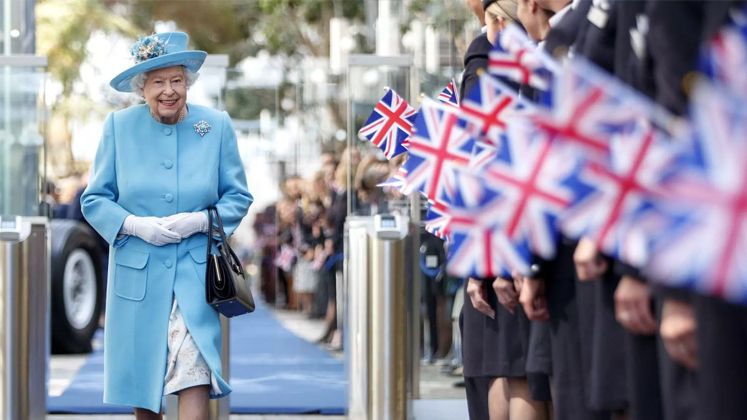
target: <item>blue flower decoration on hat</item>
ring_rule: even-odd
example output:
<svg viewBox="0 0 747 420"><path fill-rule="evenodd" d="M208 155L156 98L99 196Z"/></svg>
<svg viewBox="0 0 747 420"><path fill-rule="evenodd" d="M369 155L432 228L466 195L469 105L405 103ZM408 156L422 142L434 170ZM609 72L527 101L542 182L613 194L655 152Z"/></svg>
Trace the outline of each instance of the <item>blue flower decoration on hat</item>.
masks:
<svg viewBox="0 0 747 420"><path fill-rule="evenodd" d="M133 60L134 65L122 72L111 80L110 86L121 92L132 92L130 82L136 75L149 72L154 70L176 66L183 66L195 74L201 68L207 56L207 52L187 50L188 38L187 33L179 32L168 32L142 37L130 47L130 55Z"/></svg>
<svg viewBox="0 0 747 420"><path fill-rule="evenodd" d="M154 35L144 37L140 37L138 41L131 47L130 52L131 55L136 64L143 62L147 60L161 56L165 51L168 40L162 36Z"/></svg>

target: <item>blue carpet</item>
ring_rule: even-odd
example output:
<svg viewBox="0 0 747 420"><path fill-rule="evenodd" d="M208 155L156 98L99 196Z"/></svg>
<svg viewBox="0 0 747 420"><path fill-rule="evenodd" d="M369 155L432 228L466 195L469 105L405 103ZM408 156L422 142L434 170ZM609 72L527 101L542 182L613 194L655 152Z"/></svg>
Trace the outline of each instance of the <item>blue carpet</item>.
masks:
<svg viewBox="0 0 747 420"><path fill-rule="evenodd" d="M298 337L286 329L259 304L256 313L235 318L231 322L231 372L230 384L234 390L230 396L231 412L235 414L313 414L340 415L346 412L347 381L344 371L344 363L332 357L324 351ZM99 349L90 355L87 361L61 396L47 398L47 408L50 413L102 414L131 414L131 408L103 404L103 349Z"/></svg>

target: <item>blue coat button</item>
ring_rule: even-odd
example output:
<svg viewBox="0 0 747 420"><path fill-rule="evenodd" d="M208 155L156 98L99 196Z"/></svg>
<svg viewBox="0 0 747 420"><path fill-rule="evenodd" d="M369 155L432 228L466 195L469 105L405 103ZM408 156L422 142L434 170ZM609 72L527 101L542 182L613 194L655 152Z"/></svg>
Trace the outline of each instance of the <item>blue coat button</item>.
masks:
<svg viewBox="0 0 747 420"><path fill-rule="evenodd" d="M163 129L163 133L168 136L169 135L172 133L172 129L168 127L167 127Z"/></svg>
<svg viewBox="0 0 747 420"><path fill-rule="evenodd" d="M173 195L171 194L166 194L164 197L165 201L169 203L171 203L173 200Z"/></svg>
<svg viewBox="0 0 747 420"><path fill-rule="evenodd" d="M173 262L169 259L168 259L164 261L164 266L165 264L166 268L171 268L173 266Z"/></svg>
<svg viewBox="0 0 747 420"><path fill-rule="evenodd" d="M169 160L166 160L163 164L166 169L171 169L173 167L173 163Z"/></svg>

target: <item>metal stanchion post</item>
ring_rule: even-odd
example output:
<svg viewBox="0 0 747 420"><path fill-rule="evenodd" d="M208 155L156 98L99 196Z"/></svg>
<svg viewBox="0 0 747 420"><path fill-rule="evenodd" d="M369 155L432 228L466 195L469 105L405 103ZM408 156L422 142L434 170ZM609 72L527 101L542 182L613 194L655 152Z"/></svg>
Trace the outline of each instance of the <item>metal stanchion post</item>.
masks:
<svg viewBox="0 0 747 420"><path fill-rule="evenodd" d="M34 217L25 218L3 217L0 221L0 367L0 412L3 418L17 420L44 420L46 416L46 369L49 356L49 346L47 331L49 319L49 281L48 260L50 245L47 235L47 219Z"/></svg>
<svg viewBox="0 0 747 420"><path fill-rule="evenodd" d="M405 420L407 416L407 326L406 322L407 298L405 271L406 251L406 237L410 227L408 217L388 215L378 215L373 217L349 219L347 223L349 288L348 305L349 350L348 371L350 380L349 415L350 420Z"/></svg>
<svg viewBox="0 0 747 420"><path fill-rule="evenodd" d="M409 327L407 336L409 340L407 357L408 363L408 404L413 400L420 398L420 356L421 350L420 346L421 326L420 303L421 296L420 249L421 196L415 192L410 195L410 223L411 227L409 239L409 255L407 267L407 273L410 284L409 290L410 302L408 302L407 320ZM420 78L418 66L410 66L410 75L409 97L412 104L421 94ZM408 408L409 413L413 411Z"/></svg>
<svg viewBox="0 0 747 420"><path fill-rule="evenodd" d="M345 350L346 369L349 380L348 397L348 420L366 420L370 418L370 406L369 395L370 371L369 308L370 304L369 281L370 263L367 227L371 219L367 217L348 217L346 224L345 249L345 276L347 280L348 291L346 295Z"/></svg>
<svg viewBox="0 0 747 420"><path fill-rule="evenodd" d="M408 266L408 276L410 280L410 300L408 304L407 319L409 330L407 335L409 339L408 348L408 387L409 391L408 400L420 399L420 383L419 379L420 357L421 350L420 346L421 326L420 306L421 294L421 280L419 260L420 256L420 195L414 192L411 196L411 227L409 241L410 249L404 252L409 251Z"/></svg>

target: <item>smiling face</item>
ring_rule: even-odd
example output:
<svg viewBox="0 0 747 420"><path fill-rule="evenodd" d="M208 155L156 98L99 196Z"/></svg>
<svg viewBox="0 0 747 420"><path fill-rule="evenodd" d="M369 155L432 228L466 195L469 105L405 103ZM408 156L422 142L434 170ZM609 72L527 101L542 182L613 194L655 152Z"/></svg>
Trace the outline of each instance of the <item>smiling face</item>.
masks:
<svg viewBox="0 0 747 420"><path fill-rule="evenodd" d="M176 123L186 103L187 91L187 86L185 74L183 66L174 66L149 72L142 90L142 94L152 113L164 123L168 124L172 124Z"/></svg>

